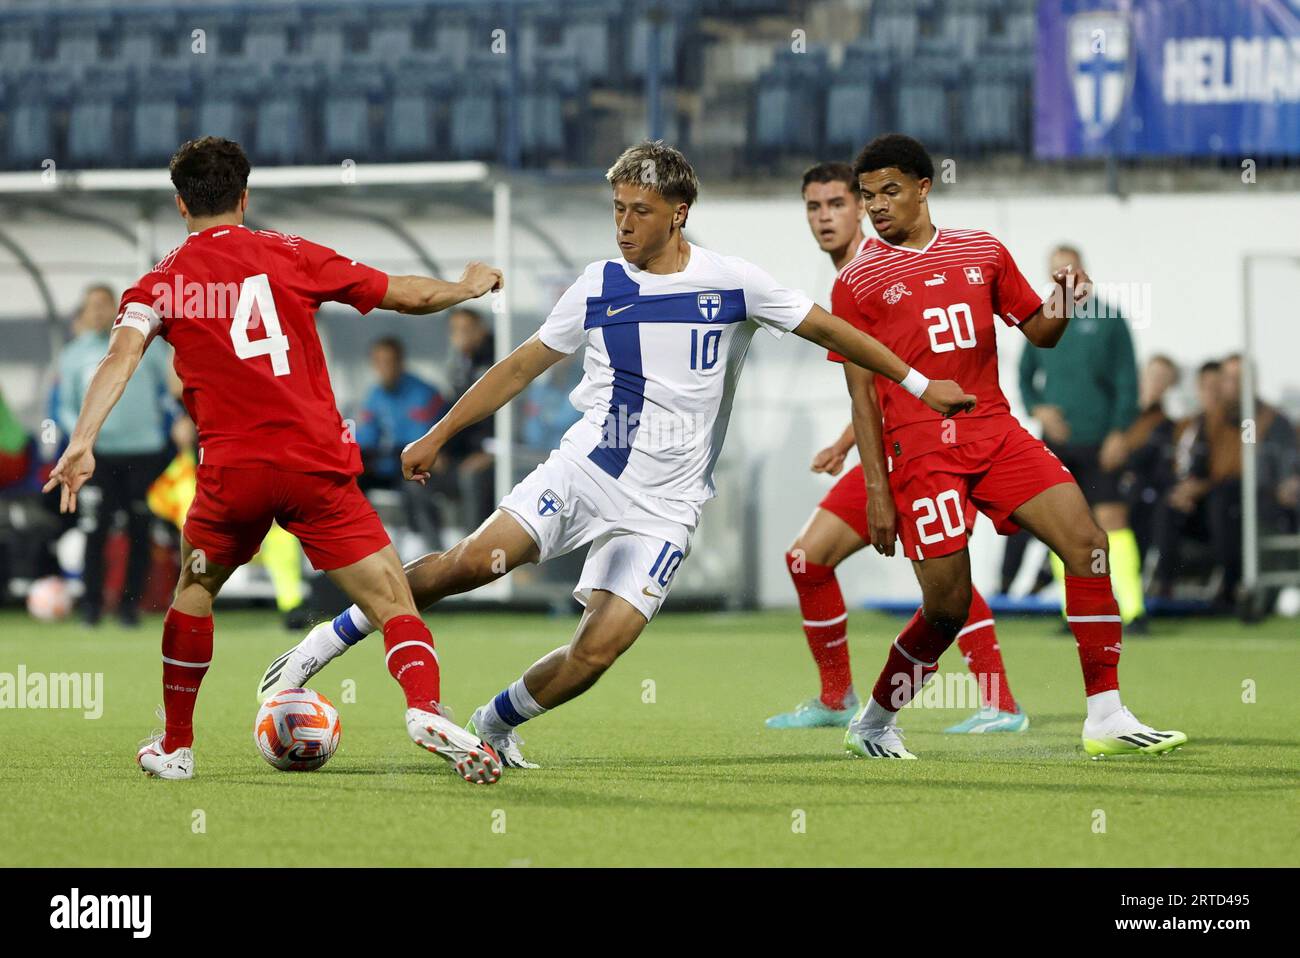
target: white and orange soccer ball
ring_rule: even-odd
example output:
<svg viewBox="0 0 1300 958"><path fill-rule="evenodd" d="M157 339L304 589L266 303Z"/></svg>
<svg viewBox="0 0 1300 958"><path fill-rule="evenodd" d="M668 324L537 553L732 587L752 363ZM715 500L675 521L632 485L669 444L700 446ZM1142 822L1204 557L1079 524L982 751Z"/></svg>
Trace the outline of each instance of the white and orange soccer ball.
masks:
<svg viewBox="0 0 1300 958"><path fill-rule="evenodd" d="M260 708L255 722L254 737L260 753L269 764L282 771L312 771L324 765L337 749L340 740L341 726L338 712L328 699L311 689L288 689L268 699Z"/></svg>
<svg viewBox="0 0 1300 958"><path fill-rule="evenodd" d="M26 597L26 603L29 613L36 619L42 621L58 621L67 617L71 609L71 597L66 583L60 576L48 576L37 580L31 584Z"/></svg>

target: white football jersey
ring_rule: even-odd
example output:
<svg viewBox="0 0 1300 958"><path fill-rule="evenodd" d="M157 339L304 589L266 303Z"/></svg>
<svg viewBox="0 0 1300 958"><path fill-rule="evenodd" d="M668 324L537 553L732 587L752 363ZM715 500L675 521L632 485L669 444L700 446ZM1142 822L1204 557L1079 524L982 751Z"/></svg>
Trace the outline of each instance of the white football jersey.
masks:
<svg viewBox="0 0 1300 958"><path fill-rule="evenodd" d="M560 299L539 331L543 344L569 355L586 343L583 379L569 397L583 418L565 433L560 450L585 465L592 464L630 489L661 498L700 502L715 495L712 473L722 445L738 378L754 331L761 326L777 337L801 324L814 304L804 293L782 287L764 271L742 259L718 254L691 244L687 268L675 274L651 274L619 258L592 263Z"/></svg>

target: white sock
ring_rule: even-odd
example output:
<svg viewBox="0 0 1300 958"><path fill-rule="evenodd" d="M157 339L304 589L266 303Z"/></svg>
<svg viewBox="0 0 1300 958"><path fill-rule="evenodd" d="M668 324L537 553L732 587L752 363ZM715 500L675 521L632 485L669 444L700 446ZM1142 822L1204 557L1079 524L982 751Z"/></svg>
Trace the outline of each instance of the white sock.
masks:
<svg viewBox="0 0 1300 958"><path fill-rule="evenodd" d="M484 711L489 724L496 730L510 730L525 722L542 714L547 710L538 703L527 689L522 677L495 697Z"/></svg>
<svg viewBox="0 0 1300 958"><path fill-rule="evenodd" d="M1118 690L1109 690L1086 697L1087 711L1087 720L1089 724L1096 724L1103 721L1121 708L1122 704Z"/></svg>
<svg viewBox="0 0 1300 958"><path fill-rule="evenodd" d="M328 622L319 623L309 634L305 641L307 650L321 661L326 662L345 652L352 646L374 631L374 627L357 606L353 605Z"/></svg>
<svg viewBox="0 0 1300 958"><path fill-rule="evenodd" d="M896 723L897 712L889 710L877 703L873 696L868 695L866 708L860 713L860 717L853 723L856 728L881 728Z"/></svg>

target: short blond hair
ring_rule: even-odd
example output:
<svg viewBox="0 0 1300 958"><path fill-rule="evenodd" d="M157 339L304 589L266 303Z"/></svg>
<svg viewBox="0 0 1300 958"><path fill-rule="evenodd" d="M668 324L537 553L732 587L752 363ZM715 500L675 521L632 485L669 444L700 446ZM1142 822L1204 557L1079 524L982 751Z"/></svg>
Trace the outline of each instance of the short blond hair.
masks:
<svg viewBox="0 0 1300 958"><path fill-rule="evenodd" d="M626 149L606 172L606 179L612 186L622 183L649 187L670 202L684 202L689 208L696 201L699 190L699 181L690 163L680 151L659 140L652 141L646 140Z"/></svg>

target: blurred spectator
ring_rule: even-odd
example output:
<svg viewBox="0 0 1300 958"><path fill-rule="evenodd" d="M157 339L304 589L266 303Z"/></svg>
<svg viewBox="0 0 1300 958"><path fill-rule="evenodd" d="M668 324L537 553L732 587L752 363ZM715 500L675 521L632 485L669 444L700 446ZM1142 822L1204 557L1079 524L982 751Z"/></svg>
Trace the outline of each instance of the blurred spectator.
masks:
<svg viewBox="0 0 1300 958"><path fill-rule="evenodd" d="M363 488L389 488L401 493L409 525L432 546L438 546L440 526L436 503L422 486L402 480L400 455L404 446L422 436L446 411L448 405L438 389L406 370L404 348L399 340L386 336L371 344L370 361L376 382L364 399L359 412L356 434L365 470L361 480Z"/></svg>
<svg viewBox="0 0 1300 958"><path fill-rule="evenodd" d="M1140 388L1140 413L1125 433L1125 444L1129 452L1120 480L1120 487L1128 506L1131 526L1137 539L1139 551L1143 559L1148 554L1152 541L1156 508L1175 482L1174 465L1176 424L1164 408L1166 394L1180 379L1179 367L1167 356L1157 355L1149 359L1142 372Z"/></svg>
<svg viewBox="0 0 1300 958"><path fill-rule="evenodd" d="M476 527L493 511L496 500L494 476L495 459L492 449L494 434L494 418L489 418L462 431L445 447L449 463L454 470L454 492L460 503L462 525L469 530ZM491 327L477 311L459 307L449 316L451 354L446 378L455 402L495 363L495 349Z"/></svg>
<svg viewBox="0 0 1300 958"><path fill-rule="evenodd" d="M81 612L86 624L96 625L102 615L105 543L117 514L125 513L129 549L124 589L117 607L120 622L129 626L138 624L138 609L150 560L150 513L145 499L149 486L167 465L170 367L165 344L155 343L144 353L139 367L103 427L94 451L97 468L79 500L78 525L87 533L83 577L85 588ZM73 430L88 383L107 350L110 331L116 316L117 300L114 291L105 285L93 285L86 290L73 327L78 332L59 357L57 421L65 436Z"/></svg>
<svg viewBox="0 0 1300 958"><path fill-rule="evenodd" d="M569 399L570 391L576 386L581 370L573 354L554 364L544 376L534 381L523 394L522 419L520 434L524 446L537 455L539 461L559 446L560 441L567 429L581 417Z"/></svg>
<svg viewBox="0 0 1300 958"><path fill-rule="evenodd" d="M1055 349L1040 349L1026 344L1019 366L1021 395L1032 416L1042 424L1044 441L1076 478L1101 528L1108 533L1111 580L1124 623L1129 623L1145 615L1140 562L1137 541L1129 525L1128 507L1119 485L1120 471L1128 453L1124 435L1138 414L1137 368L1127 322L1113 306L1094 299L1089 310L1072 320ZM1063 244L1050 255L1049 274L1068 267L1080 272L1083 267L1080 251ZM1063 580L1063 569L1053 555L1053 569L1058 580Z"/></svg>
<svg viewBox="0 0 1300 958"><path fill-rule="evenodd" d="M1181 568L1181 546L1199 531L1207 537L1215 569L1221 574L1214 598L1215 606L1227 610L1235 604L1242 568L1242 438L1250 435L1256 449L1259 527L1266 531L1288 528L1293 518L1294 473L1296 457L1296 435L1290 422L1274 407L1257 399L1254 424L1244 422L1241 413L1242 358L1234 354L1220 363L1203 366L1198 384L1205 410L1186 424L1178 437L1176 464L1178 479L1158 514L1158 548L1160 553L1155 576L1155 587L1163 594L1170 594Z"/></svg>
<svg viewBox="0 0 1300 958"><path fill-rule="evenodd" d="M1173 485L1157 507L1153 522L1153 540L1156 557L1152 583L1153 592L1162 597L1169 597L1183 565L1183 546L1197 540L1208 543L1209 536L1203 501L1209 485L1202 477L1208 472L1208 432L1220 418L1222 369L1218 361L1207 361L1197 371L1196 391L1200 412L1178 423L1174 431Z"/></svg>

